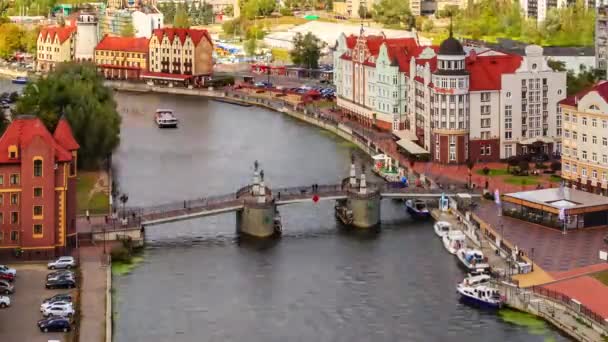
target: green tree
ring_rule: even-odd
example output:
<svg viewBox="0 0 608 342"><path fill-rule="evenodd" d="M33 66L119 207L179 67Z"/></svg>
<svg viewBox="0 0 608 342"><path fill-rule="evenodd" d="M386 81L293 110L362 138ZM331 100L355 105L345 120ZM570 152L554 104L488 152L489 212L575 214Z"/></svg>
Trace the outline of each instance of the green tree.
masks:
<svg viewBox="0 0 608 342"><path fill-rule="evenodd" d="M16 105L15 112L19 114L30 114L38 116L52 133L61 116L65 115L72 128L76 139L80 145L79 158L83 167L88 168L98 167L100 161L105 158L118 146L120 139L120 128L121 118L117 111L112 90L103 84L103 80L97 72L95 65L90 63L62 63L52 72L45 77L40 78L26 86L21 97Z"/></svg>
<svg viewBox="0 0 608 342"><path fill-rule="evenodd" d="M24 34L22 29L17 25L10 23L0 24L0 57L5 59L13 55L17 51L21 50L23 46L22 38Z"/></svg>
<svg viewBox="0 0 608 342"><path fill-rule="evenodd" d="M268 16L275 10L276 4L276 0L248 0L246 1L240 1L241 11L242 15L249 19L252 19L258 16Z"/></svg>
<svg viewBox="0 0 608 342"><path fill-rule="evenodd" d="M190 21L187 10L187 5L182 5L177 8L173 22L173 27L178 28L189 28L190 26Z"/></svg>
<svg viewBox="0 0 608 342"><path fill-rule="evenodd" d="M290 56L294 64L310 69L314 69L318 68L318 62L321 54L321 50L325 47L325 43L319 40L316 36L309 32L304 35L297 33L293 42L294 48L290 52Z"/></svg>
<svg viewBox="0 0 608 342"><path fill-rule="evenodd" d="M388 25L395 25L404 24L408 22L408 18L412 16L410 10L409 5L409 1L401 0L381 0L375 4L374 4L372 12L372 18L376 21L383 24Z"/></svg>
<svg viewBox="0 0 608 342"><path fill-rule="evenodd" d="M256 54L257 46L258 46L257 41L255 38L251 38L247 40L244 45L244 49L247 55L252 56L253 56Z"/></svg>
<svg viewBox="0 0 608 342"><path fill-rule="evenodd" d="M358 11L359 18L366 19L371 17L371 14L366 5L360 5Z"/></svg>
<svg viewBox="0 0 608 342"><path fill-rule="evenodd" d="M202 5L200 7L198 11L198 14L201 21L201 24L206 25L207 25L213 22L214 18L213 6L205 1L204 1Z"/></svg>
<svg viewBox="0 0 608 342"><path fill-rule="evenodd" d="M133 25L131 21L128 21L122 28L120 34L123 37L134 37L135 35L135 30Z"/></svg>
<svg viewBox="0 0 608 342"><path fill-rule="evenodd" d="M158 9L163 13L164 19L164 24L169 24L173 23L176 11L176 7L174 2L170 1L172 2L164 3L163 3L161 7Z"/></svg>

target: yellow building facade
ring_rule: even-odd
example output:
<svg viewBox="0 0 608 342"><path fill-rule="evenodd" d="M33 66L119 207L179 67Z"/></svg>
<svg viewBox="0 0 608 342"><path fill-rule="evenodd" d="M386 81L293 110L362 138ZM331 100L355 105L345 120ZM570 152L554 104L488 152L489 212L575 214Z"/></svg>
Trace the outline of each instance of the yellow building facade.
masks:
<svg viewBox="0 0 608 342"><path fill-rule="evenodd" d="M98 44L95 49L95 55L94 59L98 69L106 78L113 79L139 79L141 72L147 70L148 66L148 48L149 40L144 37L140 38L126 37L114 37L106 35Z"/></svg>
<svg viewBox="0 0 608 342"><path fill-rule="evenodd" d="M66 26L62 27L58 26L50 26L42 29L39 34L37 42L37 71L42 72L48 72L54 70L56 64L74 60L75 48L76 26Z"/></svg>

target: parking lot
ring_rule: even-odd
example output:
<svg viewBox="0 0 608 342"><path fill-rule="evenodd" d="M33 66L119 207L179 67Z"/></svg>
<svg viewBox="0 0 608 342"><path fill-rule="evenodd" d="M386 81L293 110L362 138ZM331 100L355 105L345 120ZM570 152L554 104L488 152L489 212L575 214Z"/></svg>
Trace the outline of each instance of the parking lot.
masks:
<svg viewBox="0 0 608 342"><path fill-rule="evenodd" d="M49 340L70 341L69 334L59 333L42 333L37 326L37 321L43 318L40 312L40 305L44 299L59 293L71 292L74 296L77 290L49 290L45 289L46 276L50 271L47 270L45 264L25 264L21 265L9 265L17 270L17 277L14 282L15 286L15 293L9 296L11 299L11 306L4 309L0 309L0 341L5 342L48 342Z"/></svg>

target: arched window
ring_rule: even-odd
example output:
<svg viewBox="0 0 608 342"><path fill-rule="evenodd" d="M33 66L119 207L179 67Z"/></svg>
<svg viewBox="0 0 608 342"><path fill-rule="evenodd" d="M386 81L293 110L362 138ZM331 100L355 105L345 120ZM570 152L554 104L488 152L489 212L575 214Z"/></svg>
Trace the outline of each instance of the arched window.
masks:
<svg viewBox="0 0 608 342"><path fill-rule="evenodd" d="M42 175L42 165L43 163L41 159L35 159L34 162L33 167L34 165L34 177L41 177Z"/></svg>

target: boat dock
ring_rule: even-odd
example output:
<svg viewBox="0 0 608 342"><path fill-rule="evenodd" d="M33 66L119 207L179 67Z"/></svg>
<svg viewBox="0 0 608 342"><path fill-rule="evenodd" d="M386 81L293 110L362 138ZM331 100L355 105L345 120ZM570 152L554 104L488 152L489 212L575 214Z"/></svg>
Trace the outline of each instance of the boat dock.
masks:
<svg viewBox="0 0 608 342"><path fill-rule="evenodd" d="M545 320L576 340L585 342L604 341L607 333L603 327L579 314L576 308L535 292L532 288L522 288L515 284L509 282L507 276L501 279L496 279L493 283L506 298L505 304L510 308L534 315ZM482 251L493 271L502 274L509 274L509 268L507 259L497 252L497 247L487 239L478 236L473 225L466 217L456 210L444 211L434 209L430 212L434 219L449 222L453 229L461 230L467 237L466 242L468 247L476 248Z"/></svg>

